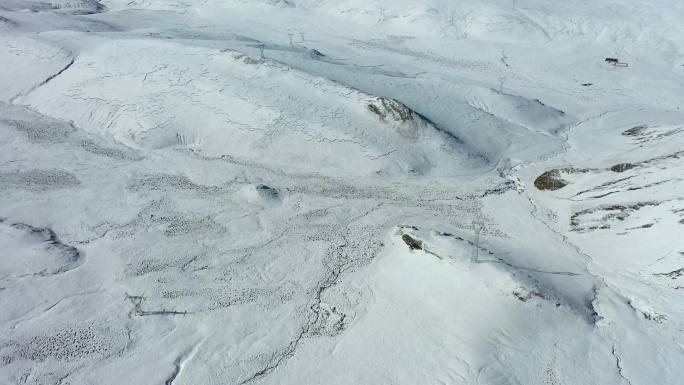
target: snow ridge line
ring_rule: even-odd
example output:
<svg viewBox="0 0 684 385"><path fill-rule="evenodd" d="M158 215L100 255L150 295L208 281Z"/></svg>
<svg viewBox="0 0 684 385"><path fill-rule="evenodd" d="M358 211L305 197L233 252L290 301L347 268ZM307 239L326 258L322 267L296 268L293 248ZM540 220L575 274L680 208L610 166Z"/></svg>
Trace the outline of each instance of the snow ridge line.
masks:
<svg viewBox="0 0 684 385"><path fill-rule="evenodd" d="M67 70L74 64L76 58L72 58L70 62L64 67L61 70L45 79L42 83L39 84L36 88L46 84Z"/></svg>
<svg viewBox="0 0 684 385"><path fill-rule="evenodd" d="M193 358L201 342L197 342L190 351L187 351L179 356L174 360L174 367L173 371L169 377L165 380L164 385L172 385L182 370L187 361Z"/></svg>
<svg viewBox="0 0 684 385"><path fill-rule="evenodd" d="M44 80L27 91L16 95L9 100L10 104L14 104L15 100L20 97L25 96L36 90L38 88L48 83L55 78L63 73L71 67L75 62L75 58L72 58L68 64L57 72L49 76Z"/></svg>
<svg viewBox="0 0 684 385"><path fill-rule="evenodd" d="M632 385L632 382L624 375L623 370L621 359L619 355L617 353L615 345L613 345L612 350L612 354L614 357L616 361L616 367L618 371L619 376L625 380L629 385Z"/></svg>

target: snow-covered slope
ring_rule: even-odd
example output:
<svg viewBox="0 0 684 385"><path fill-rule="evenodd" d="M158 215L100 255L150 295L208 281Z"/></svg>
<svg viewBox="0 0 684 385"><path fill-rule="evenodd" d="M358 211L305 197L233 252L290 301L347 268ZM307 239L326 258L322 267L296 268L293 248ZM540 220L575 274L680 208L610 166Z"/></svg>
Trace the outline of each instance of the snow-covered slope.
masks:
<svg viewBox="0 0 684 385"><path fill-rule="evenodd" d="M442 130L398 102L373 96L265 59L249 57L237 51L196 48L165 42L128 40L124 42L95 42L93 52L81 52L78 59L62 76L16 101L52 116L73 121L75 125L133 146L154 149L178 146L188 147L206 156L218 157L228 155L256 161L267 158L275 164L314 171L370 174L391 171L416 174L438 173L449 174L484 163L479 154L471 153L459 138ZM142 58L131 62L130 57Z"/></svg>
<svg viewBox="0 0 684 385"><path fill-rule="evenodd" d="M676 2L497 0L467 1L427 0L115 0L85 1L8 0L0 3L0 238L0 384L474 384L483 385L584 384L673 385L684 377L684 179L684 26L684 7ZM603 61L607 56L620 59L616 67Z"/></svg>

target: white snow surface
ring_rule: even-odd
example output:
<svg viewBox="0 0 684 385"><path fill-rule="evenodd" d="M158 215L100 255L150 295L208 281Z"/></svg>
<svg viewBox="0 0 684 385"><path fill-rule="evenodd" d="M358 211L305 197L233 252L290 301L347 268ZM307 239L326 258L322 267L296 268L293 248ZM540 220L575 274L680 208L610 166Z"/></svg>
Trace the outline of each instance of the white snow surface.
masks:
<svg viewBox="0 0 684 385"><path fill-rule="evenodd" d="M0 2L0 320L0 384L237 384L672 385L684 382L684 99L684 5L677 1L581 0L99 0L4 0ZM617 67L603 61L607 56L620 59Z"/></svg>

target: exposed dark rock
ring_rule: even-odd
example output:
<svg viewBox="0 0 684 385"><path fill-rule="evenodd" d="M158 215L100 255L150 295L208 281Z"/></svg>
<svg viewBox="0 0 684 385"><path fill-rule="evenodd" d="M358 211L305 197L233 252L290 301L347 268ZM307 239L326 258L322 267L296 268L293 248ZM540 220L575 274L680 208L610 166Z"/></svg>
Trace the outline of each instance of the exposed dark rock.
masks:
<svg viewBox="0 0 684 385"><path fill-rule="evenodd" d="M607 229L611 227L609 222L617 220L624 221L632 212L637 211L644 207L651 206L657 206L663 202L639 202L631 204L622 204L604 205L575 212L570 219L571 231L584 231L602 229ZM596 216L597 213L602 213L601 217L597 219L588 220L583 224L581 219L585 216Z"/></svg>
<svg viewBox="0 0 684 385"><path fill-rule="evenodd" d="M557 190L564 187L569 184L569 182L561 178L561 174L580 174L592 171L597 171L594 169L566 167L565 168L561 168L549 170L540 175L534 182L535 187L540 190Z"/></svg>
<svg viewBox="0 0 684 385"><path fill-rule="evenodd" d="M667 316L662 314L657 313L653 314L642 312L642 314L646 320L653 321L660 324L667 320Z"/></svg>
<svg viewBox="0 0 684 385"><path fill-rule="evenodd" d="M642 134L649 127L646 125L639 125L626 130L622 133L622 135L627 136L638 136Z"/></svg>
<svg viewBox="0 0 684 385"><path fill-rule="evenodd" d="M272 187L263 184L259 184L255 187L259 195L263 198L271 199L275 199L278 198L279 194L278 190Z"/></svg>
<svg viewBox="0 0 684 385"><path fill-rule="evenodd" d="M368 110L379 116L381 120L386 120L389 118L395 121L402 122L412 120L412 111L402 103L396 100L383 97L380 97L375 101L367 105Z"/></svg>
<svg viewBox="0 0 684 385"><path fill-rule="evenodd" d="M422 250L423 248L423 242L414 238L407 234L403 234L402 236L402 240L408 245L411 250Z"/></svg>
<svg viewBox="0 0 684 385"><path fill-rule="evenodd" d="M309 52L312 59L317 59L327 56L315 49L311 49Z"/></svg>
<svg viewBox="0 0 684 385"><path fill-rule="evenodd" d="M683 275L684 275L684 268L680 268L680 269L675 270L668 273L660 273L652 274L655 276L664 277L668 277L671 279L676 279Z"/></svg>
<svg viewBox="0 0 684 385"><path fill-rule="evenodd" d="M522 302L526 302L535 297L539 298L543 298L543 296L539 293L535 291L523 292L525 291L513 291L512 293L516 298Z"/></svg>
<svg viewBox="0 0 684 385"><path fill-rule="evenodd" d="M509 180L507 180L502 183L496 186L491 188L487 188L485 191L478 195L470 195L473 197L477 197L482 198L486 197L490 195L500 195L505 193L516 189L516 182Z"/></svg>
<svg viewBox="0 0 684 385"><path fill-rule="evenodd" d="M633 168L638 167L634 164L630 163L621 163L615 165L610 168L611 171L619 173L629 170Z"/></svg>
<svg viewBox="0 0 684 385"><path fill-rule="evenodd" d="M560 174L559 170L550 170L545 172L535 179L534 184L537 189L542 190L550 190L552 191L560 189L568 185L568 182L560 178Z"/></svg>
<svg viewBox="0 0 684 385"><path fill-rule="evenodd" d="M410 225L406 226L400 226L400 228L405 229L411 229L417 231L419 230L416 226Z"/></svg>

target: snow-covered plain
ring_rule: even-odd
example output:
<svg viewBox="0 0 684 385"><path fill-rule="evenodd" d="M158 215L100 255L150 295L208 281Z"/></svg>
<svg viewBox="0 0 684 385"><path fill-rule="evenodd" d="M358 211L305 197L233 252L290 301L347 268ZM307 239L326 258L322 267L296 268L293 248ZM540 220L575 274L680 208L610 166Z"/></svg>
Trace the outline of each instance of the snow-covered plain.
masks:
<svg viewBox="0 0 684 385"><path fill-rule="evenodd" d="M567 0L0 0L0 294L0 384L479 384L484 385L583 384L672 385L684 382L684 110L684 4L670 0ZM628 66L609 66L605 57L617 57Z"/></svg>

